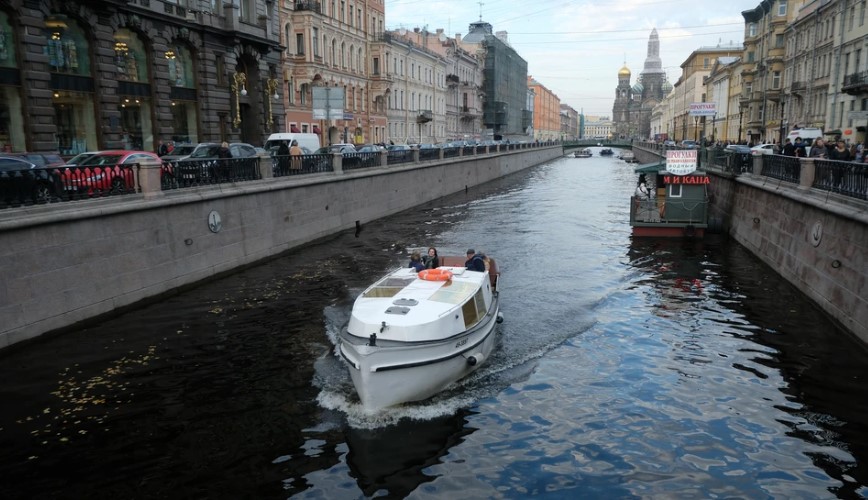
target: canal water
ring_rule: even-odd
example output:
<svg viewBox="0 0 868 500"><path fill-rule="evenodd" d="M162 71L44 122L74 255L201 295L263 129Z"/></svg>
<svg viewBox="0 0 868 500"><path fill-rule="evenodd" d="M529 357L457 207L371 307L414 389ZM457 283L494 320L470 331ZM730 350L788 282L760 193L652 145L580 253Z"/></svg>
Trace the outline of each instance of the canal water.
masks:
<svg viewBox="0 0 868 500"><path fill-rule="evenodd" d="M38 340L0 352L0 498L404 498L868 498L868 351L837 327L801 294L737 244L715 236L699 242L630 239L628 198L636 185L632 167L617 159L595 156L587 160L567 157L362 227L149 305L82 329ZM429 401L371 414L362 412L345 367L334 355L336 334L348 317L354 297L389 268L406 265L410 251L434 245L443 254L461 255L470 246L496 257L502 272L502 313L495 352L477 372Z"/></svg>

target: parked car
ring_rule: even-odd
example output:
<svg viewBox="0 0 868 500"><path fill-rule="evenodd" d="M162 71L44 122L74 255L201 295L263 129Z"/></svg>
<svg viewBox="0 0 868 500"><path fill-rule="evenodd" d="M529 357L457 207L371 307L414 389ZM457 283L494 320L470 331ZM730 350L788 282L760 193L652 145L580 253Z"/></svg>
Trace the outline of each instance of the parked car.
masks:
<svg viewBox="0 0 868 500"><path fill-rule="evenodd" d="M25 159L4 154L0 156L0 206L21 204L30 201L37 203L46 203L58 198L63 191L59 171L43 167Z"/></svg>
<svg viewBox="0 0 868 500"><path fill-rule="evenodd" d="M0 153L4 157L19 158L33 164L37 167L53 167L60 166L65 164L64 160L56 153L28 153Z"/></svg>
<svg viewBox="0 0 868 500"><path fill-rule="evenodd" d="M757 155L760 154L775 154L776 144L759 144L751 148L753 154Z"/></svg>
<svg viewBox="0 0 868 500"><path fill-rule="evenodd" d="M692 140L682 140L680 144L681 147L685 149L696 149L699 147L696 141Z"/></svg>
<svg viewBox="0 0 868 500"><path fill-rule="evenodd" d="M186 159L194 153L198 149L207 147L207 144L204 143L200 144L175 144L172 152L162 156L161 158L165 161L174 161Z"/></svg>
<svg viewBox="0 0 868 500"><path fill-rule="evenodd" d="M195 182L201 182L218 177L218 168L221 164L218 160L218 151L222 145L221 143L199 143L193 153L184 159L172 162L171 169L172 173L178 181ZM257 155L256 148L249 143L230 143L229 148L232 158L249 158Z"/></svg>
<svg viewBox="0 0 868 500"><path fill-rule="evenodd" d="M321 154L334 153L339 152L343 154L346 153L356 153L357 151L353 144L343 143L339 143L326 146L316 150L315 154Z"/></svg>
<svg viewBox="0 0 868 500"><path fill-rule="evenodd" d="M732 144L725 147L725 151L730 152L741 154L752 154L752 150L749 146L743 145Z"/></svg>
<svg viewBox="0 0 868 500"><path fill-rule="evenodd" d="M100 151L89 151L80 153L73 157L69 160L64 163L65 166L73 166L78 165L92 156L98 154Z"/></svg>
<svg viewBox="0 0 868 500"><path fill-rule="evenodd" d="M663 142L663 146L666 147L674 147L676 146L676 142L673 140L664 140Z"/></svg>
<svg viewBox="0 0 868 500"><path fill-rule="evenodd" d="M68 163L62 171L62 183L67 193L93 195L103 193L111 193L116 194L131 191L135 188L135 171L132 167L140 162L148 160L160 162L160 158L154 153L143 151L121 150L108 150L93 153L77 164Z"/></svg>

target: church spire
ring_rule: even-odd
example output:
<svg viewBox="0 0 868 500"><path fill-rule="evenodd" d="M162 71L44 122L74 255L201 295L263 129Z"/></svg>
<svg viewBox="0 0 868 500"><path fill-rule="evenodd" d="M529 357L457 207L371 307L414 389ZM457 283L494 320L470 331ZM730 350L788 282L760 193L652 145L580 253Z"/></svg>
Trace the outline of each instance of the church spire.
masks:
<svg viewBox="0 0 868 500"><path fill-rule="evenodd" d="M647 55L642 73L643 74L664 73L659 53L660 47L659 37L656 28L653 28L649 37Z"/></svg>

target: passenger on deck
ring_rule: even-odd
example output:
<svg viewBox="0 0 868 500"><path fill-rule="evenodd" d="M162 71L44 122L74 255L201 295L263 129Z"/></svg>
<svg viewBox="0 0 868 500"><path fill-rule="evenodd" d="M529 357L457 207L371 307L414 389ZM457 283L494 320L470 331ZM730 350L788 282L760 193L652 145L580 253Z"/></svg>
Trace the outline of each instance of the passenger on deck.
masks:
<svg viewBox="0 0 868 500"><path fill-rule="evenodd" d="M437 269L440 265L439 257L436 248L430 247L426 255L421 258L426 269Z"/></svg>
<svg viewBox="0 0 868 500"><path fill-rule="evenodd" d="M467 254L467 260L465 263L465 267L469 270L481 272L485 272L486 270L485 264L482 255L476 253L475 249L468 249Z"/></svg>
<svg viewBox="0 0 868 500"><path fill-rule="evenodd" d="M409 267L414 269L417 272L421 271L425 269L425 265L422 263L421 256L420 252L414 251L411 256Z"/></svg>

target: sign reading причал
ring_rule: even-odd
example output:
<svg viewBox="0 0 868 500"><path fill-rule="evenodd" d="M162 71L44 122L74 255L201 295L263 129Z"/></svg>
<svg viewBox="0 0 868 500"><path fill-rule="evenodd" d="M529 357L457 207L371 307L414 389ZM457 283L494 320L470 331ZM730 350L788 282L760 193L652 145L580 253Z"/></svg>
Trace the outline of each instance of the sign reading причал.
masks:
<svg viewBox="0 0 868 500"><path fill-rule="evenodd" d="M675 175L687 175L695 171L697 167L697 150L666 150L666 171Z"/></svg>

